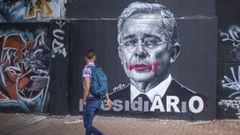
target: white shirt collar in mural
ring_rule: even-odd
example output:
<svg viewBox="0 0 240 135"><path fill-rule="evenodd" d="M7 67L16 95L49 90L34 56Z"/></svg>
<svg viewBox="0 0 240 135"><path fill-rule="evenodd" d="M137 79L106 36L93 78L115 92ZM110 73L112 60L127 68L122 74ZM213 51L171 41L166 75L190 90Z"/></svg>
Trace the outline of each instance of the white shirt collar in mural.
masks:
<svg viewBox="0 0 240 135"><path fill-rule="evenodd" d="M162 97L165 95L166 91L170 84L172 80L172 76L170 74L166 79L150 90L148 92L144 93L139 91L135 86L131 84L130 88L131 96L131 103L138 95L143 94L144 94L150 99L148 100L153 101L155 96L158 95Z"/></svg>

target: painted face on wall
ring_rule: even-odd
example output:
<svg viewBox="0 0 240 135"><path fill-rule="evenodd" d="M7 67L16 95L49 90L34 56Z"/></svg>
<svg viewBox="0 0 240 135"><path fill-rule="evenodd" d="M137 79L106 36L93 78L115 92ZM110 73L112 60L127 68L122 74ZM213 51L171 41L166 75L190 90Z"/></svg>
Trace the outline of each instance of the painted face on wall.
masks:
<svg viewBox="0 0 240 135"><path fill-rule="evenodd" d="M126 20L123 26L122 30L122 34L119 40L119 46L118 50L120 59L124 69L128 77L133 80L139 82L143 82L150 81L158 79L163 80L169 73L169 69L170 63L174 61L174 57L178 54L179 50L179 46L175 46L171 47L171 42L167 40L165 34L166 30L163 26L162 21L162 17L156 14L136 14L130 17L139 19L130 19Z"/></svg>

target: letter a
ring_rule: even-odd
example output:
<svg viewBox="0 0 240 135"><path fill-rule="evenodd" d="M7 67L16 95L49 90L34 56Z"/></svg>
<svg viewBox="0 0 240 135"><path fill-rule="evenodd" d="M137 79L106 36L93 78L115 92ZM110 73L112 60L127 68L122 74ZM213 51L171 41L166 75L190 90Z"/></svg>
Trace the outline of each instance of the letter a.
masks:
<svg viewBox="0 0 240 135"><path fill-rule="evenodd" d="M157 97L156 95L153 101L152 105L150 109L151 112L153 112L157 109L161 110L159 111L161 112L165 112L165 109L164 109L162 101L160 96L157 95Z"/></svg>

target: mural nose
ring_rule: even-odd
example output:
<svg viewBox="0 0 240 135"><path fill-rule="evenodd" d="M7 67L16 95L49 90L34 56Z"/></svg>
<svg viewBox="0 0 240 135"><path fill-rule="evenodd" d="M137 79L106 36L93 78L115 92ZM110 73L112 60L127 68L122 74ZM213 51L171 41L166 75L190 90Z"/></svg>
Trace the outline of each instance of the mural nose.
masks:
<svg viewBox="0 0 240 135"><path fill-rule="evenodd" d="M136 56L141 57L146 57L147 55L147 53L145 49L144 48L142 43L137 43L136 46L135 52L134 52Z"/></svg>

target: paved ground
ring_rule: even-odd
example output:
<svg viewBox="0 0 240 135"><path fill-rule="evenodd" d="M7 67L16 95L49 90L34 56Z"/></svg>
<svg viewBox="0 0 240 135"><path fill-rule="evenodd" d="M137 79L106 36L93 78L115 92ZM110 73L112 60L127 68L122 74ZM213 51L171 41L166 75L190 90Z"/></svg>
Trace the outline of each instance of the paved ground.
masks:
<svg viewBox="0 0 240 135"><path fill-rule="evenodd" d="M98 116L93 123L108 135L240 135L240 121L232 120L224 120L210 121L198 122L178 121L174 120L144 119L123 118L109 117L102 117ZM25 114L8 114L0 113L0 135L84 135L84 131L83 124L81 116L65 116L67 117L59 116L53 116Z"/></svg>

